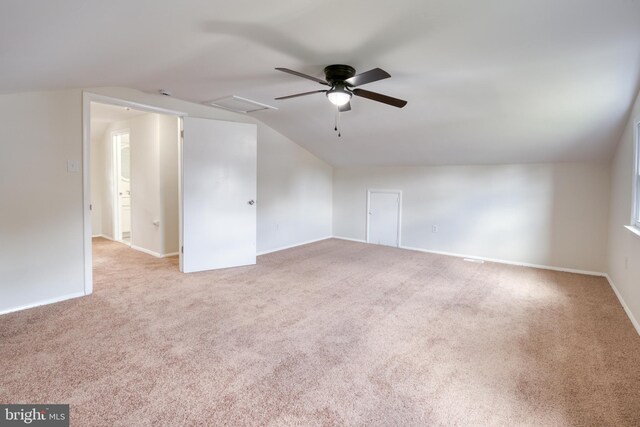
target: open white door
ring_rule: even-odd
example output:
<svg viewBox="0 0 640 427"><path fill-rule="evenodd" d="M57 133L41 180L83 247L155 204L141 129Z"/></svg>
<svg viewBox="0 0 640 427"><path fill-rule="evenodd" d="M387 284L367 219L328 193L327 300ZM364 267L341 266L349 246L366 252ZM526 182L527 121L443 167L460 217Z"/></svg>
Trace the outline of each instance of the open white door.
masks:
<svg viewBox="0 0 640 427"><path fill-rule="evenodd" d="M181 272L192 272L255 264L256 260L256 204L257 132L256 125L185 117L183 121L184 134L182 148L182 237Z"/></svg>

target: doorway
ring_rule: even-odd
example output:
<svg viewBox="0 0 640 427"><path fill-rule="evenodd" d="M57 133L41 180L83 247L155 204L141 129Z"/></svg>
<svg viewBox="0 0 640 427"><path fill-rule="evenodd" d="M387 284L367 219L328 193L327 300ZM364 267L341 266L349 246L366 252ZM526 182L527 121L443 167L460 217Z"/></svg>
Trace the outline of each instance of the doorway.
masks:
<svg viewBox="0 0 640 427"><path fill-rule="evenodd" d="M130 219L129 230L130 248L158 257L178 256L180 271L189 272L256 264L257 125L253 124L207 119L188 118L186 113L85 92L83 96L83 161L85 294L93 293L93 271L92 238L106 231L111 235L114 228L110 221L116 205L121 218L119 227L126 229L126 211L119 209L126 206L128 196ZM122 189L123 200L113 197L102 198L108 206L99 206L93 186L95 166L93 138L106 129L124 134L128 128L128 152L122 152L127 138L111 139L102 155L121 158L120 169L128 156L130 169L117 192L118 198ZM109 129L106 124L96 125L93 119L93 105L106 105L118 115L142 114L156 117L153 125L144 133L132 125ZM97 177L111 186L110 195L116 187L117 175L111 166L109 176ZM177 136L177 147L164 143L162 135ZM169 250L169 243L178 241L174 252ZM140 141L152 141L143 148ZM161 228L172 233L157 233ZM120 234L121 238L126 242L127 234ZM147 250L151 246L160 250ZM141 172L140 165L148 172ZM164 189L172 189L169 195ZM166 203L175 199L177 203Z"/></svg>
<svg viewBox="0 0 640 427"><path fill-rule="evenodd" d="M121 132L113 132L111 137L113 148L114 185L115 189L114 194L113 212L114 224L114 240L124 243L131 246L131 190L130 135L128 130Z"/></svg>
<svg viewBox="0 0 640 427"><path fill-rule="evenodd" d="M161 258L179 255L179 162L181 120L175 116L100 103L91 103L91 170L92 236L124 244L132 249Z"/></svg>
<svg viewBox="0 0 640 427"><path fill-rule="evenodd" d="M400 230L402 195L401 191L395 190L369 190L367 200L367 243L396 247L400 247Z"/></svg>

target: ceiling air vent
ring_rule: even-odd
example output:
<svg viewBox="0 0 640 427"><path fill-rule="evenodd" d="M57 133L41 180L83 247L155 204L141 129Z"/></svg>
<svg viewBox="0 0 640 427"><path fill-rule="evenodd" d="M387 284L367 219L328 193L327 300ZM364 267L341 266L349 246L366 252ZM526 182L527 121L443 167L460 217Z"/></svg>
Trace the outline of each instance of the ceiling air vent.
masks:
<svg viewBox="0 0 640 427"><path fill-rule="evenodd" d="M276 107L271 106L234 95L207 102L205 104L240 113L249 113L268 109L277 110Z"/></svg>

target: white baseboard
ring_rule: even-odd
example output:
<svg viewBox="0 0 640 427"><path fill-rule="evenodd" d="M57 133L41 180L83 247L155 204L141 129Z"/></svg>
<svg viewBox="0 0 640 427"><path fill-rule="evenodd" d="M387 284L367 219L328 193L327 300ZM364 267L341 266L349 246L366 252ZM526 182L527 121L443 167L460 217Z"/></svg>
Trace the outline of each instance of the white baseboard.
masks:
<svg viewBox="0 0 640 427"><path fill-rule="evenodd" d="M606 277L611 287L627 315L639 335L640 335L640 324L631 311L623 298L621 293L620 293L609 275L605 274L604 276Z"/></svg>
<svg viewBox="0 0 640 427"><path fill-rule="evenodd" d="M592 271L568 268L536 264L524 262L512 261L492 258L482 257L472 255L452 253L448 252L428 250L420 248L405 246L400 246L400 248L410 250L441 255L450 256L461 258L466 258L474 260L479 260L496 263L519 266L564 272L595 276L605 277L605 273Z"/></svg>
<svg viewBox="0 0 640 427"><path fill-rule="evenodd" d="M128 245L131 249L151 255L158 258L163 258L175 256L179 255L179 252L175 252L163 254L158 253L144 248L133 245ZM126 245L126 243L119 241L115 240L109 236L102 235L92 236L93 239L97 237L106 239L114 242L119 243Z"/></svg>
<svg viewBox="0 0 640 427"><path fill-rule="evenodd" d="M317 242L329 239L332 237L330 236L326 236L328 237L323 237L321 238L303 242L295 244L268 250L266 251L262 251L256 254L258 256L265 255L271 253L280 251L293 248L300 246Z"/></svg>
<svg viewBox="0 0 640 427"><path fill-rule="evenodd" d="M148 249L133 245L129 246L135 250L159 258L167 258L165 257L175 256L179 254L178 252L163 254L149 250Z"/></svg>
<svg viewBox="0 0 640 427"><path fill-rule="evenodd" d="M111 237L107 236L103 234L98 235L92 236L92 238L103 238L112 241L117 242L117 241L115 240ZM118 242L118 243L122 243L120 242Z"/></svg>
<svg viewBox="0 0 640 427"><path fill-rule="evenodd" d="M521 266L549 270L573 273L596 276L605 276L606 273L583 270L559 267L522 262L502 260L493 258L481 257L472 255L455 253L439 251L429 250L421 248L400 245L399 248L407 250L417 251L427 253L471 259L472 260L479 260L503 264ZM333 238L343 240L364 243L368 243L364 240L337 236L333 236Z"/></svg>
<svg viewBox="0 0 640 427"><path fill-rule="evenodd" d="M6 309L0 311L0 315L2 315L10 313L24 310L41 306L47 305L64 301L80 297L85 296L85 292L80 292L40 301L17 307Z"/></svg>
<svg viewBox="0 0 640 427"><path fill-rule="evenodd" d="M573 273L596 276L605 276L605 273L583 270L559 267L521 262L504 260L492 258L482 257L472 255L430 250L402 245L400 245L399 248L407 250L417 251L421 252L469 259L474 260L478 260L497 263L511 265L521 266L541 269L557 271ZM362 243L368 243L365 241L360 239L356 239L337 236L333 236L333 238Z"/></svg>
<svg viewBox="0 0 640 427"><path fill-rule="evenodd" d="M361 243L367 243L365 240L350 238L338 236L336 236L335 235L331 237L333 238L341 240L356 242Z"/></svg>

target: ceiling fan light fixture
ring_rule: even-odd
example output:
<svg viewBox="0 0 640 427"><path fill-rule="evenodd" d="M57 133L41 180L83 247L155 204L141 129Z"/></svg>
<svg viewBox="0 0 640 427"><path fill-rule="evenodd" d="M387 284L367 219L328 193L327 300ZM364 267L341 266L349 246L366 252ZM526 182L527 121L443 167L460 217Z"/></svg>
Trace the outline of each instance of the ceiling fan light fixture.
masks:
<svg viewBox="0 0 640 427"><path fill-rule="evenodd" d="M344 89L342 88L338 88L327 91L327 97L330 102L337 106L342 106L346 104L350 101L352 94Z"/></svg>
<svg viewBox="0 0 640 427"><path fill-rule="evenodd" d="M329 87L329 90L317 90L275 98L276 100L280 100L300 97L318 93L325 93L330 102L336 106L340 112L351 111L350 101L353 95L399 108L403 108L408 101L369 91L359 88L359 86L385 79L391 77L389 73L379 68L376 68L356 75L356 71L352 66L341 64L328 65L324 70L325 76L325 80L285 68L276 68L276 70L304 78Z"/></svg>

